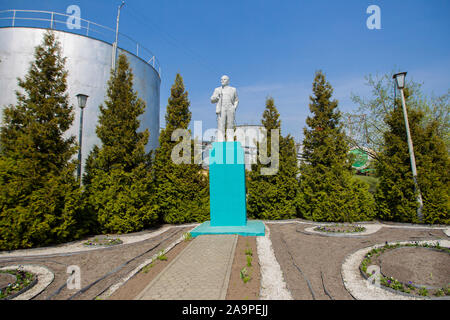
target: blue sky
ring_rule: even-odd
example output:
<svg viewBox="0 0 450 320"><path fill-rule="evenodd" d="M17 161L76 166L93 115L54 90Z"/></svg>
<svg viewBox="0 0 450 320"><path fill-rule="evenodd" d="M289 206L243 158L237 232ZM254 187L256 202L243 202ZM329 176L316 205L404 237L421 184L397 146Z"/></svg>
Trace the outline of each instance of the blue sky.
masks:
<svg viewBox="0 0 450 320"><path fill-rule="evenodd" d="M315 71L321 68L334 88L334 97L339 100L339 109L348 112L356 109L350 98L351 93L367 96L370 92L363 78L368 74L383 74L395 70L408 71L408 77L424 83L423 90L428 95L440 95L448 92L450 80L450 18L450 0L395 0L381 1L347 0L343 1L327 0L231 0L227 1L205 0L128 0L121 13L120 32L130 36L155 53L160 62L162 70L161 97L161 125L164 126L164 115L171 86L178 71L183 76L191 103L192 120L203 120L203 130L215 127L215 107L208 101L215 86L219 86L220 75L227 74L231 79L231 85L237 87L240 101L237 113L237 123L259 124L267 95L273 96L282 119L282 134L292 134L297 141L301 140L305 120L309 113L308 103ZM0 0L0 10L13 9L46 10L64 13L69 5L78 5L81 9L81 17L115 29L118 0L39 0ZM381 10L381 30L368 30L366 9L371 5L378 5Z"/></svg>

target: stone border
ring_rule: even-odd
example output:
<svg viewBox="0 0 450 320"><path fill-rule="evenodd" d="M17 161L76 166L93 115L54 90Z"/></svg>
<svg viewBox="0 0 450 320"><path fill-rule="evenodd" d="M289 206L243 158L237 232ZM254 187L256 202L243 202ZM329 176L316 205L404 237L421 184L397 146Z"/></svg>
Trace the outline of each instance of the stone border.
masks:
<svg viewBox="0 0 450 320"><path fill-rule="evenodd" d="M346 257L341 267L341 273L345 288L355 299L360 300L430 300L430 298L420 298L392 292L377 286L364 279L360 273L359 267L365 255L373 249L383 247L386 243L360 249ZM432 244L439 242L441 246L450 247L450 240L426 240L424 241L414 241L392 242L387 243L393 245L398 243L403 244L414 244L416 243L423 244L427 243Z"/></svg>
<svg viewBox="0 0 450 320"><path fill-rule="evenodd" d="M444 230L443 231L449 238L450 236L450 227L449 227Z"/></svg>
<svg viewBox="0 0 450 320"><path fill-rule="evenodd" d="M220 300L224 300L226 299L227 291L228 293L229 282L231 275L233 263L236 252L236 248L238 240L239 235L235 234L234 237L234 241L230 255L228 259L228 265L223 285L221 291Z"/></svg>
<svg viewBox="0 0 450 320"><path fill-rule="evenodd" d="M319 226L323 226L325 224L320 224L322 225L316 225L312 227L306 228L305 227L304 232L306 232L310 234L315 234L323 236L340 237L357 237L369 235L375 233L381 229L382 227L381 225L369 224L358 224L358 225L363 227L367 230L360 232L344 233L322 232L314 230L315 228ZM333 223L331 224L326 224L329 225L333 225L337 223Z"/></svg>
<svg viewBox="0 0 450 320"><path fill-rule="evenodd" d="M266 223L265 223L266 232L264 237L260 236L256 238L257 242L257 251L260 267L261 279L260 300L294 300L288 289L280 266L276 259L270 238L270 230Z"/></svg>
<svg viewBox="0 0 450 320"><path fill-rule="evenodd" d="M183 228L193 226L197 226L200 224L197 223L191 224L171 226L167 226L155 231L137 235L127 234L121 235L120 238L124 243L112 246L92 247L85 246L86 239L60 246L40 248L24 249L0 252L0 258L11 258L15 257L48 255L72 253L83 252L95 250L102 250L120 246L127 244L130 244L147 240L158 236L172 228Z"/></svg>
<svg viewBox="0 0 450 320"><path fill-rule="evenodd" d="M53 282L54 278L54 274L47 268L42 266L36 265L13 265L0 268L2 270L21 269L28 272L35 274L37 277L37 283L32 287L28 290L21 294L11 299L14 300L29 300L33 298L39 294L45 289Z"/></svg>
<svg viewBox="0 0 450 320"><path fill-rule="evenodd" d="M116 283L112 285L108 288L97 297L100 299L107 299L130 279L134 276L139 272L147 265L155 261L160 254L160 251L148 259L143 262L124 277ZM182 236L167 247L163 250L163 254L165 254L178 244L184 240L183 234ZM191 232L194 228L187 232ZM191 241L192 242L193 238Z"/></svg>

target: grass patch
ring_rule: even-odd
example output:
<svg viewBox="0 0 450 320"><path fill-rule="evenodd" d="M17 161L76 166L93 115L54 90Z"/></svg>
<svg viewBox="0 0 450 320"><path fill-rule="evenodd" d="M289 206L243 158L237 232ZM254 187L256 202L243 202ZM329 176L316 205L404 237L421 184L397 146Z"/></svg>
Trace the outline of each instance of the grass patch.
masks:
<svg viewBox="0 0 450 320"><path fill-rule="evenodd" d="M249 274L247 269L244 266L243 270L242 268L240 272L240 277L244 283L247 283L251 278Z"/></svg>
<svg viewBox="0 0 450 320"><path fill-rule="evenodd" d="M166 261L168 259L166 255L164 254L164 250L161 250L158 254L157 259L161 261Z"/></svg>
<svg viewBox="0 0 450 320"><path fill-rule="evenodd" d="M149 264L143 267L141 270L143 273L148 273L150 270L154 265L153 261L152 263Z"/></svg>
<svg viewBox="0 0 450 320"><path fill-rule="evenodd" d="M182 234L184 235L182 237L184 242L185 241L189 241L193 239L192 235L190 234L192 233L187 232Z"/></svg>
<svg viewBox="0 0 450 320"><path fill-rule="evenodd" d="M247 266L250 267L252 266L252 257L250 256L246 256L247 260Z"/></svg>

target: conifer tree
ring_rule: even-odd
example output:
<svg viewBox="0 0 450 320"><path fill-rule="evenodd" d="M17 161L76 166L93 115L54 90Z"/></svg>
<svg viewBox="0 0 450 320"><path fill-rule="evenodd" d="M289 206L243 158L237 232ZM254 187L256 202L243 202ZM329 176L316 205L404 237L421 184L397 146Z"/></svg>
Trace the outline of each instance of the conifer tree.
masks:
<svg viewBox="0 0 450 320"><path fill-rule="evenodd" d="M379 219L416 223L420 222L417 215L418 202L411 169L409 151L407 141L406 130L401 102L398 98L395 102L395 107L386 117L385 122L388 128L384 135L384 143L377 165L377 171L380 181L376 194L377 211ZM437 223L444 224L450 224L450 162L444 141L439 137L438 122L425 122L424 112L408 107L411 97L408 87L404 89L411 136L413 141L418 177L418 183L423 201L423 223L433 224Z"/></svg>
<svg viewBox="0 0 450 320"><path fill-rule="evenodd" d="M77 162L70 160L77 150L74 136L65 138L64 134L70 127L74 118L73 106L69 105L66 80L65 60L62 56L60 45L53 33L48 32L44 35L43 42L35 48L34 59L24 79L18 79L18 85L24 92L17 91L17 104L4 108L3 121L4 125L1 129L0 140L0 251L46 245L75 239L87 231L83 224L85 220L81 214L81 193L74 175Z"/></svg>
<svg viewBox="0 0 450 320"><path fill-rule="evenodd" d="M309 106L313 116L307 117L306 122L309 128L304 128L303 155L304 160L300 168L300 191L298 199L299 216L317 221L327 221L346 222L368 220L374 217L374 203L372 195L368 191L368 185L353 178L351 171L351 163L348 157L349 146L340 121L341 115L337 108L339 103L335 100L331 100L333 90L331 86L326 80L324 73L320 71L316 73L313 85L313 94L310 98L311 102Z"/></svg>
<svg viewBox="0 0 450 320"><path fill-rule="evenodd" d="M189 107L188 93L185 89L183 79L180 74L177 74L174 83L171 88L171 95L168 100L167 110L165 118L166 122L166 126L160 134L159 141L159 147L156 152L154 163L154 179L155 189L153 205L153 210L158 216L161 222L170 223L202 222L209 219L209 190L208 177L204 175L200 164L195 164L193 160L194 156L191 151L191 164L184 163L176 164L172 161L171 156L173 148L180 141L172 141L172 133L177 129L188 129L191 118L191 114Z"/></svg>
<svg viewBox="0 0 450 320"><path fill-rule="evenodd" d="M108 82L107 97L104 104L100 106L100 114L96 132L102 143L101 147L95 146L87 159L84 179L89 206L92 214L96 215L100 232L108 233L117 232L124 233L138 231L155 223L157 218L151 209L151 156L144 151L149 137L148 129L142 132L138 132L140 124L139 116L145 112L145 102L139 98L133 88L133 74L126 56L121 54L118 60L118 67L116 71L112 70L110 79Z"/></svg>
<svg viewBox="0 0 450 320"><path fill-rule="evenodd" d="M260 170L271 165L264 165L258 160L257 164L252 164L252 170L248 175L248 193L247 208L249 216L254 218L275 220L278 219L287 219L294 218L296 214L296 200L298 189L298 183L296 179L298 172L296 152L295 144L293 138L289 135L286 137L279 136L279 156L275 155L276 150L271 150L272 140L272 129L278 129L281 133L281 120L273 98L270 97L266 99L266 108L263 113L262 124L267 133L267 138L257 145L259 152L271 156L273 161L278 161L278 171L274 174L266 175Z"/></svg>

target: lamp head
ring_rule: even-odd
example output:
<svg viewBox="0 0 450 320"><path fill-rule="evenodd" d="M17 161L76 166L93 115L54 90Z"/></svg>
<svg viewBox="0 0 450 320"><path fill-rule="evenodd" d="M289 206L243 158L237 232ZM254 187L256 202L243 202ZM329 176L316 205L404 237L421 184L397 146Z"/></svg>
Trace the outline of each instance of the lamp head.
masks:
<svg viewBox="0 0 450 320"><path fill-rule="evenodd" d="M88 96L83 94L80 94L76 95L78 101L78 105L81 109L85 108L86 104L86 103Z"/></svg>
<svg viewBox="0 0 450 320"><path fill-rule="evenodd" d="M400 89L403 89L405 86L405 79L407 72L402 72L393 75L393 79L395 79L397 87Z"/></svg>

